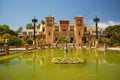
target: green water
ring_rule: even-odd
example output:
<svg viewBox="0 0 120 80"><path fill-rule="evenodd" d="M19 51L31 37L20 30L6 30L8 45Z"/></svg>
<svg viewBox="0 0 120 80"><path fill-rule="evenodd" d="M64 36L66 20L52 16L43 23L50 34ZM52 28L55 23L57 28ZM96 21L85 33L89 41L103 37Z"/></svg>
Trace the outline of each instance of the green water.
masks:
<svg viewBox="0 0 120 80"><path fill-rule="evenodd" d="M69 49L68 53L64 53L64 51L60 49L45 49L43 50L36 50L25 52L26 53L21 55L10 59L2 61L0 61L0 80L120 80L120 52L118 51L105 51L107 52L102 51L90 50L83 49L79 49L73 50L74 49ZM87 63L83 64L55 64L51 62L51 59L55 57L78 57L82 59L87 61ZM17 52L16 53L17 55Z"/></svg>

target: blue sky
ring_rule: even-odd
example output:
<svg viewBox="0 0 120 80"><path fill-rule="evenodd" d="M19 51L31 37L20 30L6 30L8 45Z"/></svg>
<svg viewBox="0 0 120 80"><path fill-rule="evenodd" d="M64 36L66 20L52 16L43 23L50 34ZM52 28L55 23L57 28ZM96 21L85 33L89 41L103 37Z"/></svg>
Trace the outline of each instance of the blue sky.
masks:
<svg viewBox="0 0 120 80"><path fill-rule="evenodd" d="M39 24L40 20L45 19L45 17L49 15L49 14L55 17L55 22L59 22L60 19L69 19L71 23L72 22L73 22L75 16L78 15L78 14L83 16L84 18L84 23L86 23L90 25L91 26L95 25L94 24L93 20L96 16L97 15L100 19L100 23L102 27L103 27L110 24L119 24L120 22L120 0L0 0L0 24L7 24L9 25L11 29L15 30L18 29L19 26L25 27L27 23L31 23L31 19L34 18L35 15L39 22L38 22Z"/></svg>

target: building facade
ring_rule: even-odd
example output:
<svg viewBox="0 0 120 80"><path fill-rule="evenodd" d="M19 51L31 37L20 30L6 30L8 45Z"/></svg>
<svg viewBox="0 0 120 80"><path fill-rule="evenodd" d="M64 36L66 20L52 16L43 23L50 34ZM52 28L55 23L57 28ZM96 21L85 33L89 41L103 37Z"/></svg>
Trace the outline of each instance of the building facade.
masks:
<svg viewBox="0 0 120 80"><path fill-rule="evenodd" d="M88 32L90 33L88 33L89 37L94 38L96 38L96 27L91 27ZM100 38L105 36L104 29L98 27L98 38Z"/></svg>
<svg viewBox="0 0 120 80"><path fill-rule="evenodd" d="M88 28L88 25L86 24L84 24L84 17L82 16L75 16L74 18L74 22L71 23L69 20L65 19L60 20L57 24L55 21L55 18L52 16L47 16L45 19L45 23L43 24L41 24L40 28L36 28L35 32L36 38L36 40L38 40L42 38L44 38L46 41L46 43L50 43L51 44L56 43L58 39L61 34L64 34L69 37L69 43L73 43L73 42L77 45L81 45L82 41L82 37L84 34L84 32L86 32ZM23 30L22 35L23 33L29 35L33 35L33 30L26 30L26 32L24 31Z"/></svg>
<svg viewBox="0 0 120 80"><path fill-rule="evenodd" d="M45 34L46 42L48 43L52 43L50 44L55 43L56 43L56 42L58 39L59 35L64 34L69 37L69 43L73 43L73 41L76 45L80 45L82 42L82 37L84 34L85 29L89 28L88 27L88 26L84 24L84 21L82 16L78 16L74 17L74 22L72 23L70 23L70 21L66 19L63 19L58 22L60 23L55 23L54 20L55 22L55 18L52 16L47 16L45 21L45 25L44 30L45 28L45 32L46 36Z"/></svg>

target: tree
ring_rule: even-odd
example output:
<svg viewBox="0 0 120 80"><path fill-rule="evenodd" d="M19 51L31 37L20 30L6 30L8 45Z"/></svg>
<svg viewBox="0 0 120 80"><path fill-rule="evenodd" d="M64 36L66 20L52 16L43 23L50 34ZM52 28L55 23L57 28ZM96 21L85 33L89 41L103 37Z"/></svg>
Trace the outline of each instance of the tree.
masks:
<svg viewBox="0 0 120 80"><path fill-rule="evenodd" d="M12 36L8 41L8 45L13 46L17 46L17 47L21 45L22 43L21 39L20 38L16 36Z"/></svg>
<svg viewBox="0 0 120 80"><path fill-rule="evenodd" d="M108 44L109 43L109 39L105 37L102 37L101 39L101 43Z"/></svg>
<svg viewBox="0 0 120 80"><path fill-rule="evenodd" d="M17 36L18 35L15 31L11 30L8 30L7 33L12 35L13 36Z"/></svg>
<svg viewBox="0 0 120 80"><path fill-rule="evenodd" d="M33 23L29 23L26 25L26 29L33 29L34 28L32 24Z"/></svg>
<svg viewBox="0 0 120 80"><path fill-rule="evenodd" d="M0 37L0 45L4 45L4 39Z"/></svg>
<svg viewBox="0 0 120 80"><path fill-rule="evenodd" d="M8 25L4 24L5 25L0 25L0 36L7 33L12 35L17 36L17 33L14 31L10 29Z"/></svg>
<svg viewBox="0 0 120 80"><path fill-rule="evenodd" d="M24 35L22 38L22 41L25 45L27 43L27 39L30 37L28 35Z"/></svg>
<svg viewBox="0 0 120 80"><path fill-rule="evenodd" d="M120 25L116 25L112 26L108 26L105 30L106 38L109 38L110 39L109 44L110 45L116 45L116 46L120 45Z"/></svg>
<svg viewBox="0 0 120 80"><path fill-rule="evenodd" d="M22 28L24 27L20 26L17 31L17 33L19 33L24 29Z"/></svg>
<svg viewBox="0 0 120 80"><path fill-rule="evenodd" d="M4 24L0 26L2 28L5 30L10 30L9 26L10 25Z"/></svg>
<svg viewBox="0 0 120 80"><path fill-rule="evenodd" d="M46 40L42 38L39 40L39 45L42 49L46 43Z"/></svg>
<svg viewBox="0 0 120 80"><path fill-rule="evenodd" d="M83 43L84 43L88 42L86 40L86 36L83 36L82 39Z"/></svg>
<svg viewBox="0 0 120 80"><path fill-rule="evenodd" d="M8 32L10 29L8 25L4 24L5 25L0 25L0 35L2 35Z"/></svg>
<svg viewBox="0 0 120 80"><path fill-rule="evenodd" d="M40 28L40 24L38 24L37 26L38 30Z"/></svg>
<svg viewBox="0 0 120 80"><path fill-rule="evenodd" d="M66 40L68 43L70 40L69 36L67 34L63 33L59 35L57 41L58 45L60 42L60 44L64 44Z"/></svg>
<svg viewBox="0 0 120 80"><path fill-rule="evenodd" d="M3 39L8 38L9 39L13 36L10 34L6 33L1 36Z"/></svg>
<svg viewBox="0 0 120 80"><path fill-rule="evenodd" d="M41 24L45 24L45 20L41 20Z"/></svg>
<svg viewBox="0 0 120 80"><path fill-rule="evenodd" d="M33 38L29 38L31 37L27 38L26 42L28 43L26 44L33 44Z"/></svg>

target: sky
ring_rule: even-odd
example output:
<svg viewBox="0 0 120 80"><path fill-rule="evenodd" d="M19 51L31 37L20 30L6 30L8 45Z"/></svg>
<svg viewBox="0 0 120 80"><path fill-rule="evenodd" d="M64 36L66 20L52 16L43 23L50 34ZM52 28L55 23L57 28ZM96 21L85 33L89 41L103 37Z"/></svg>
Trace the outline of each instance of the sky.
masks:
<svg viewBox="0 0 120 80"><path fill-rule="evenodd" d="M26 28L26 24L31 23L31 21L34 17L34 16L38 19L38 23L36 24L39 24L41 20L45 19L46 16L50 15L55 17L55 22L59 23L59 20L64 19L70 19L68 20L72 23L74 21L74 17L78 15L80 15L84 17L84 23L90 25L88 26L92 27L96 24L93 21L93 20L96 16L100 19L99 26L100 27L104 28L110 25L120 24L120 0L0 0L0 25L5 24L9 25L11 29L16 30L21 26L24 28Z"/></svg>

